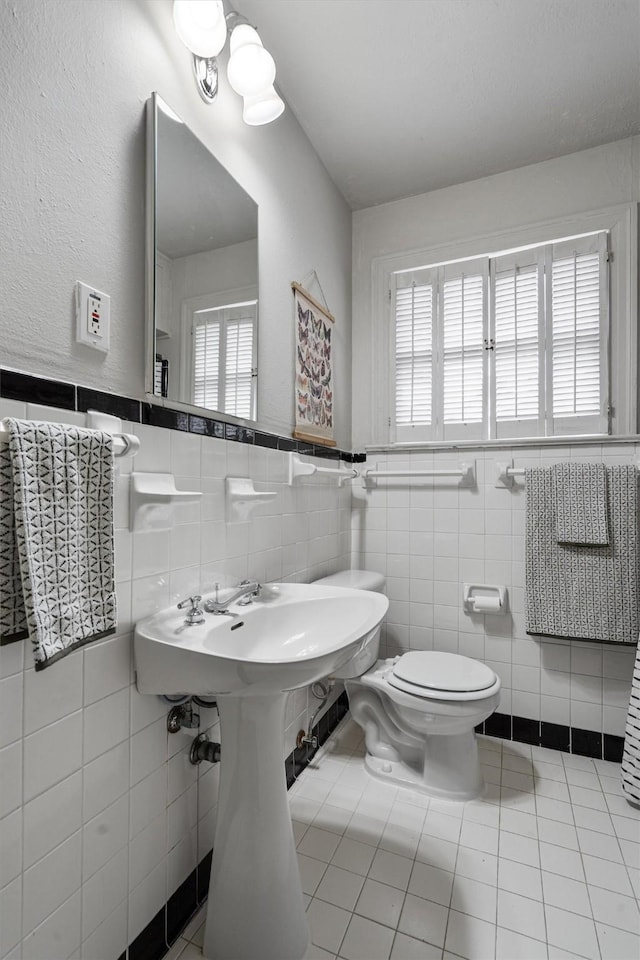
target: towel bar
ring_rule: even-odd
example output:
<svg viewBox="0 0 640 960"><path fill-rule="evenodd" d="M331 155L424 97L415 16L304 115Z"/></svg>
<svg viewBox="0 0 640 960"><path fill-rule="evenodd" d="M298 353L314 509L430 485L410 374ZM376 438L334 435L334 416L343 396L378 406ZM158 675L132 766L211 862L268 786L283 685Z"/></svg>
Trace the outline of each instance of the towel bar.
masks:
<svg viewBox="0 0 640 960"><path fill-rule="evenodd" d="M368 468L362 472L362 483L366 486L368 482L381 478L393 477L398 478L426 478L449 477L459 477L461 486L473 486L475 479L475 462L462 462L457 467L431 469L427 468L416 470L379 470L375 468Z"/></svg>
<svg viewBox="0 0 640 960"><path fill-rule="evenodd" d="M339 486L342 486L343 481L349 479L354 479L359 476L359 471L355 468L331 468L318 466L314 464L304 462L295 454L292 451L289 456L289 467L288 484L292 486L297 477L319 474L324 474L337 477L339 482Z"/></svg>
<svg viewBox="0 0 640 960"><path fill-rule="evenodd" d="M512 488L514 477L520 477L524 479L526 467L513 467L513 461L503 461L495 463L495 487L501 487ZM638 470L640 470L640 460L635 465Z"/></svg>
<svg viewBox="0 0 640 960"><path fill-rule="evenodd" d="M140 442L139 438L131 434L119 433L113 433L113 447L114 457L131 456L137 452L140 446ZM9 433L4 421L0 421L0 443L7 443L9 438ZM106 429L103 427L99 427L95 424L88 424L93 429ZM105 432L112 432L108 428Z"/></svg>

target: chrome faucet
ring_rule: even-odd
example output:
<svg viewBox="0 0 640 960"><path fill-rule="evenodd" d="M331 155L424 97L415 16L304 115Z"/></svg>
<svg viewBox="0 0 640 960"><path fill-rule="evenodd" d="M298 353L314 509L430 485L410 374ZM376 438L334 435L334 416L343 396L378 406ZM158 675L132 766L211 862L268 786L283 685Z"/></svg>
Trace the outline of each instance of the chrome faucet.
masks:
<svg viewBox="0 0 640 960"><path fill-rule="evenodd" d="M205 601L204 606L205 610L215 615L228 614L228 607L237 600L241 606L247 605L251 603L253 598L259 596L261 588L261 584L256 581L244 580L240 582L237 590L232 595L221 602L219 599L219 584L215 583L215 599Z"/></svg>
<svg viewBox="0 0 640 960"><path fill-rule="evenodd" d="M176 608L183 609L189 604L189 609L186 615L184 623L187 625L193 625L203 623L205 618L199 606L199 604L202 598L199 594L188 598L178 603Z"/></svg>

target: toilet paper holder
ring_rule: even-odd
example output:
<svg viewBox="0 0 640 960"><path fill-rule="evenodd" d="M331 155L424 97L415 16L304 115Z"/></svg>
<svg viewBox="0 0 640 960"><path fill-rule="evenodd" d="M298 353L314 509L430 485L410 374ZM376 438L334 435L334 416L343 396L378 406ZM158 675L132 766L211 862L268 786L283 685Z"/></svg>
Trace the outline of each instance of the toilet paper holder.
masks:
<svg viewBox="0 0 640 960"><path fill-rule="evenodd" d="M507 611L507 588L503 585L496 585L463 583L463 606L466 612L480 614L505 615Z"/></svg>

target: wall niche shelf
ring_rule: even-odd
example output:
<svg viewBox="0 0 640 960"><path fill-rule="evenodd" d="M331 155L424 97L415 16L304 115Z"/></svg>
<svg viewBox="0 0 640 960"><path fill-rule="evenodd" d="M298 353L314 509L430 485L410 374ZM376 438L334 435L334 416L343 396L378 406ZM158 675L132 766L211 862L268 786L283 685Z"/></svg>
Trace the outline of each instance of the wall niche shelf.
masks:
<svg viewBox="0 0 640 960"><path fill-rule="evenodd" d="M226 491L229 520L247 520L252 510L261 504L277 497L277 492L271 491L256 491L252 480L248 478L241 478L227 477L226 482Z"/></svg>
<svg viewBox="0 0 640 960"><path fill-rule="evenodd" d="M132 530L154 530L171 528L173 519L173 507L177 504L200 499L202 495L201 491L187 491L176 489L174 474L159 473L132 472L130 484L130 525Z"/></svg>

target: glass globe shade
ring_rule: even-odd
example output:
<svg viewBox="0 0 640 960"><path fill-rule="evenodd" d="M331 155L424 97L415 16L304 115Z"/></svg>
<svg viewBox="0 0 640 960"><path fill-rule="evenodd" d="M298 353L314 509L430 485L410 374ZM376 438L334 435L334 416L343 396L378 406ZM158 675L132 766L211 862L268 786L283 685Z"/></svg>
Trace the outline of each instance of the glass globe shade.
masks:
<svg viewBox="0 0 640 960"><path fill-rule="evenodd" d="M240 24L232 32L230 43L231 56L228 63L227 72L228 81L234 91L244 97L254 97L271 87L275 79L276 70L274 61L271 55L264 47L255 29L247 24Z"/></svg>
<svg viewBox="0 0 640 960"><path fill-rule="evenodd" d="M186 47L199 57L208 58L217 56L223 48L227 34L227 29L222 0L174 0L173 12L174 26L179 37Z"/></svg>
<svg viewBox="0 0 640 960"><path fill-rule="evenodd" d="M243 119L246 124L251 125L262 125L273 121L279 117L284 111L285 105L272 85L270 88L255 96L244 98Z"/></svg>

